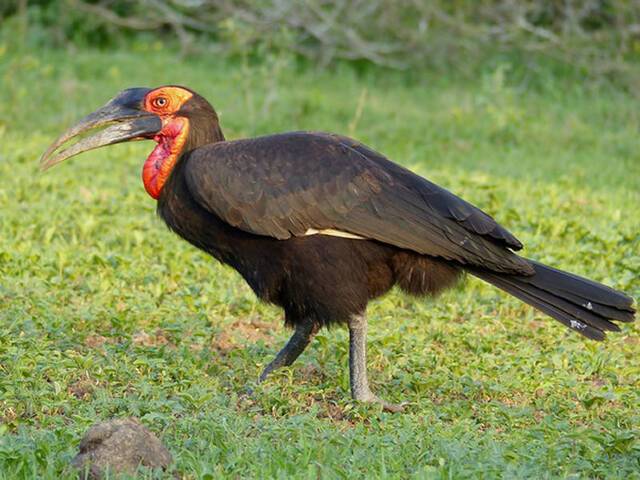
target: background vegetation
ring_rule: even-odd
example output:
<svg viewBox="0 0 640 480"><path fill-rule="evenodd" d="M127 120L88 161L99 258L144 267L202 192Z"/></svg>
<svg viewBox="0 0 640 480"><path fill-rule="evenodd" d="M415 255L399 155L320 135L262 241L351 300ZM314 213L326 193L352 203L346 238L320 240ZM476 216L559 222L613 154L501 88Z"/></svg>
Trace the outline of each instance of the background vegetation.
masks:
<svg viewBox="0 0 640 480"><path fill-rule="evenodd" d="M0 51L0 478L73 478L68 465L86 428L100 419L133 415L162 436L175 458L174 473L183 478L640 478L640 327L630 324L603 344L586 341L546 317L474 279L436 301L417 301L396 291L371 305L370 368L375 390L391 401L410 400L409 413L393 416L349 401L346 333L339 329L323 332L295 366L280 372L249 397L244 392L287 337L279 310L259 303L239 277L172 235L154 215L154 203L144 192L138 174L151 147L148 143L125 144L93 152L41 175L36 168L39 155L59 132L127 86L179 83L193 87L214 103L229 138L298 129L332 130L354 136L492 213L526 244L526 255L606 283L640 298L640 118L637 95L637 2L432 2L424 38L415 28L426 6L415 1L390 12L387 2L352 3L353 9L339 10L341 2L305 2L280 17L273 17L286 2L234 2L235 10L225 13L223 2L52 2L3 2ZM380 58L361 56L350 29L376 45L398 45L397 51L378 51ZM556 13L538 17L525 14L526 28L518 26L516 13L546 6ZM181 25L171 23L163 6L181 14ZM331 14L334 29L322 30L325 11ZM316 25L324 35L314 39L307 31ZM327 38L343 46L330 50ZM321 18L304 16L317 9Z"/></svg>
<svg viewBox="0 0 640 480"><path fill-rule="evenodd" d="M361 65L372 64L407 70L424 67L461 69L469 73L488 57L500 52L518 56L521 62L533 68L541 58L551 58L589 75L630 78L627 61L640 52L640 2L633 0L441 0L424 2L417 0L52 0L6 0L0 8L0 15L14 18L20 25L21 34L26 42L28 25L35 25L40 33L29 36L34 43L62 46L72 43L104 48L122 45L122 41L148 33L176 38L183 54L208 49L222 56L242 55L250 51L261 57L266 51L289 50L325 67L345 58Z"/></svg>

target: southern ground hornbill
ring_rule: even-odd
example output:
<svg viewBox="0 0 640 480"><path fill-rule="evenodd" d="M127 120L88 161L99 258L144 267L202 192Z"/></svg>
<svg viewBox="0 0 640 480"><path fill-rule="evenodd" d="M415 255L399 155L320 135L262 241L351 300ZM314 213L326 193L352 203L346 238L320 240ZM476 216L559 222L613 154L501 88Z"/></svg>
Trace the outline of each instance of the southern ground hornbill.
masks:
<svg viewBox="0 0 640 480"><path fill-rule="evenodd" d="M357 141L338 135L312 132L295 132L231 141L226 141L213 108L203 97L184 87L166 86L154 89L134 88L125 90L59 137L41 157L43 169L84 151L129 140L153 139L157 144L143 165L142 177L145 189L157 202L158 213L175 233L239 272L260 299L283 307L287 324L295 329L291 338L259 377L262 382L273 369L293 363L322 326L346 322L350 335L349 357L351 393L355 400L380 403L391 412L402 408L378 399L369 388L366 371L366 308L368 301L387 292L394 285L416 296L434 295L455 284L466 271L519 298L590 339L604 340L606 331L620 331L614 321L631 322L635 316L631 298L603 285L515 255L523 244L487 214L444 189L398 165ZM103 127L96 133L60 150L73 137Z"/></svg>

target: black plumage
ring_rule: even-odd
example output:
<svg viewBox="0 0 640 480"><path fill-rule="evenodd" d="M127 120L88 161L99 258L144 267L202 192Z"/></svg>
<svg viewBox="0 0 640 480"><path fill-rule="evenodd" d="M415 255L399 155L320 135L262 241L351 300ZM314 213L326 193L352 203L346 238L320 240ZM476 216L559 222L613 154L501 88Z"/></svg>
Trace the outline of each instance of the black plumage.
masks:
<svg viewBox="0 0 640 480"><path fill-rule="evenodd" d="M295 329L290 341L264 371L261 380L273 369L293 363L320 327L344 322L349 325L351 388L354 399L379 402L392 411L399 407L379 400L368 388L365 365L366 303L397 285L412 295L434 295L455 284L466 271L519 298L588 338L602 340L606 331L620 330L614 321L629 322L635 317L631 298L603 285L516 255L523 244L486 213L356 141L342 136L315 132L296 132L232 141L225 140L216 113L205 99L183 87L163 87L153 90L126 91L84 121L94 126L97 118L113 120L112 110L122 96L126 119L132 118L132 109L139 108L141 119L136 119L136 128L148 128L144 138L153 137L164 148L151 155L164 183L154 183L149 193L158 191L158 213L175 233L239 272L260 299L283 307L286 323ZM64 160L64 151L52 159L48 157L68 135L64 135L44 154L45 165ZM176 105L171 111L155 101L163 95ZM101 145L120 140L100 138ZM173 159L171 146L180 145ZM161 165L171 159L168 170ZM189 124L181 138L185 120ZM162 122L147 118L157 115ZM74 127L74 135L83 128ZM75 146L74 154L83 149Z"/></svg>
<svg viewBox="0 0 640 480"><path fill-rule="evenodd" d="M347 321L351 315L364 311L369 300L385 293L397 283L408 292L419 295L434 294L455 283L462 270L459 266L434 257L429 257L374 240L361 240L320 234L293 236L282 240L266 235L255 235L230 225L201 205L192 194L188 183L191 157L185 157L175 168L158 201L158 213L172 230L196 246L237 270L262 300L281 306L285 311L287 323L293 326L297 323L311 321L322 326Z"/></svg>
<svg viewBox="0 0 640 480"><path fill-rule="evenodd" d="M231 142L218 142L195 150L189 155L184 172L189 191L197 203L229 224L242 230L283 240L305 234L309 228L341 230L402 248L464 264L486 266L496 271L529 274L533 271L528 263L504 247L521 248L521 243L488 215L442 188L391 162L381 155L348 138L313 132L294 132Z"/></svg>
<svg viewBox="0 0 640 480"><path fill-rule="evenodd" d="M618 328L606 319L631 322L633 315L630 298L607 287L517 256L513 251L522 244L490 216L451 193L397 165L353 140L325 133L295 132L245 140L216 142L184 154L157 204L159 213L176 233L239 271L260 298L284 307L290 325L309 317L322 325L349 320L349 316L363 310L369 300L388 291L394 284L415 295L435 294L454 283L465 270L521 299L589 338L604 339L604 331ZM339 230L367 238L362 240L322 235L304 235L310 228Z"/></svg>

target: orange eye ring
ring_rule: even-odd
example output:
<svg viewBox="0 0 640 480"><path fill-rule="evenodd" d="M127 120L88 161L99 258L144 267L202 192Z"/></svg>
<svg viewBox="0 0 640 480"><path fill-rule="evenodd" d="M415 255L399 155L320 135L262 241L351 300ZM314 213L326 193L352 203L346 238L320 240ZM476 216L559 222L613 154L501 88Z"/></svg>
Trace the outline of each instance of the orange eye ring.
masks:
<svg viewBox="0 0 640 480"><path fill-rule="evenodd" d="M152 100L152 105L157 108L165 108L168 104L169 102L167 98L163 96L158 96Z"/></svg>

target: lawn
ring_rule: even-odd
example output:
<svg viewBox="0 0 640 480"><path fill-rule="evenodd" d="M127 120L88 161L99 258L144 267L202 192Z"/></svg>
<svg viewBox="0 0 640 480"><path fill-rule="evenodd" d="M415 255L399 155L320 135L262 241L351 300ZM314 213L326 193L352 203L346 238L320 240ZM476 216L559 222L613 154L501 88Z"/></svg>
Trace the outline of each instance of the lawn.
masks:
<svg viewBox="0 0 640 480"><path fill-rule="evenodd" d="M38 171L38 156L63 129L126 87L180 83L197 90L217 107L228 139L303 128L350 134L486 210L524 241L525 255L603 282L640 299L640 116L637 97L611 85L543 69L527 77L506 60L489 65L474 78L371 70L359 72L345 66L326 73L295 64L285 53L260 62L219 60L214 54L181 60L165 52L161 45L133 45L129 52L14 50L0 47L0 478L74 478L68 465L86 428L101 419L135 416L160 436L174 455L174 473L186 478L640 478L640 328L636 322L603 343L592 342L472 277L437 300L417 300L395 291L370 305L369 366L374 390L389 401L410 401L407 414L385 414L378 407L354 404L348 395L347 336L342 328L323 332L293 367L281 370L261 386L254 385L260 370L288 337L278 308L261 304L233 270L221 266L168 231L155 214L155 206L142 187L139 170L152 145L143 141L90 152L44 174Z"/></svg>

